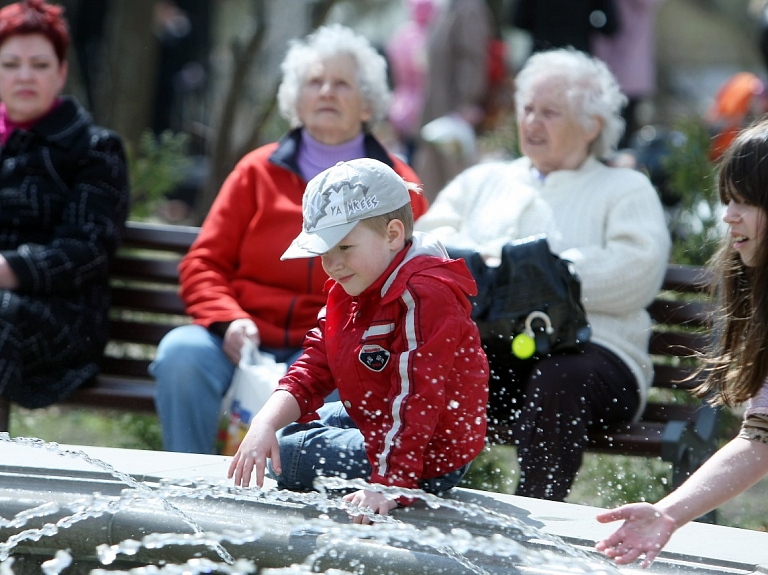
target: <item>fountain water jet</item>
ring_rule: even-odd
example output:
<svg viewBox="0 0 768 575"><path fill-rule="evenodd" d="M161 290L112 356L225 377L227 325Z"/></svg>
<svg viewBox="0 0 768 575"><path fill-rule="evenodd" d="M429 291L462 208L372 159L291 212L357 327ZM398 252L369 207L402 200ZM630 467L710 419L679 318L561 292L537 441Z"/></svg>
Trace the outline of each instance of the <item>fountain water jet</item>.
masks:
<svg viewBox="0 0 768 575"><path fill-rule="evenodd" d="M43 442L32 443L0 437L0 554L6 550L9 559L0 565L0 574L49 573L101 573L129 570L133 573L263 572L268 573L427 573L600 573L637 572L636 567L615 568L590 549L612 527L597 525L592 508L461 490L444 499L428 498L411 508L396 510L388 520L373 527L351 525L341 502L332 490L344 486L333 480L323 484L330 494L232 488L224 479L229 458L88 447L64 448ZM740 553L726 547L698 562L693 551L674 552L673 543L652 568L656 572L703 575L753 572L768 564L768 535L704 525L709 542L740 540Z"/></svg>

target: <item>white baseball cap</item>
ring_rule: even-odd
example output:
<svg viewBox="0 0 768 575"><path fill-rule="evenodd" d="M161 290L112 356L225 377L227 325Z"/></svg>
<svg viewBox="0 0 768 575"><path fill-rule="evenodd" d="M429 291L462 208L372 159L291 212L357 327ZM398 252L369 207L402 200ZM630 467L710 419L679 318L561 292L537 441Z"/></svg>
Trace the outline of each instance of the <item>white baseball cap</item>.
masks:
<svg viewBox="0 0 768 575"><path fill-rule="evenodd" d="M360 220L390 213L410 203L410 193L404 180L391 168L380 161L368 158L361 158L345 162L340 162L319 174L308 182L302 201L303 217L303 229L282 256L280 260L312 257L323 254L335 247L357 224Z"/></svg>

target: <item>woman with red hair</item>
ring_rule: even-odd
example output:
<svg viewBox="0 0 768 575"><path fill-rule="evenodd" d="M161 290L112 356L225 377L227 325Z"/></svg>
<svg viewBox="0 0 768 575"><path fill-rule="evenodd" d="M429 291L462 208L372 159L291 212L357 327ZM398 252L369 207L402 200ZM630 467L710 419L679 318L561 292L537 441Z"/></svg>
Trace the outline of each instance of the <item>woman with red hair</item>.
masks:
<svg viewBox="0 0 768 575"><path fill-rule="evenodd" d="M116 134L94 125L88 113L72 97L60 96L67 77L68 27L61 8L38 0L26 0L0 9L0 396L29 408L41 407L60 400L94 376L107 339L109 298L108 267L122 234L129 201L126 163L122 142Z"/></svg>

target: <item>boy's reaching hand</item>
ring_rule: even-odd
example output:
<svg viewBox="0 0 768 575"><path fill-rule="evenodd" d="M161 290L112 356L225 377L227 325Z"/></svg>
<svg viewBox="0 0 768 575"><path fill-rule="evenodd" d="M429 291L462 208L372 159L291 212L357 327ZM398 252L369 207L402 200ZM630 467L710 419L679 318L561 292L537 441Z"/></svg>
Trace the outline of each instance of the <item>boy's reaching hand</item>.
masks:
<svg viewBox="0 0 768 575"><path fill-rule="evenodd" d="M228 471L228 478L234 477L234 485L246 487L250 484L252 474L255 466L256 475L255 482L257 487L262 488L266 467L266 462L268 458L272 460L272 467L277 474L281 474L281 467L279 446L276 435L277 430L269 423L254 419L246 435L233 458Z"/></svg>
<svg viewBox="0 0 768 575"><path fill-rule="evenodd" d="M343 496L344 500L359 508L369 510L381 515L386 515L393 509L397 507L397 502L381 493L373 490L365 489ZM351 513L353 523L360 524L370 524L374 522L370 518L363 514L355 514Z"/></svg>
<svg viewBox="0 0 768 575"><path fill-rule="evenodd" d="M648 503L636 503L622 506L598 515L597 520L602 523L606 523L618 520L624 520L624 524L606 539L597 543L594 547L608 557L614 559L617 564L630 564L642 555L646 556L640 566L647 568L654 561L677 527L674 519Z"/></svg>

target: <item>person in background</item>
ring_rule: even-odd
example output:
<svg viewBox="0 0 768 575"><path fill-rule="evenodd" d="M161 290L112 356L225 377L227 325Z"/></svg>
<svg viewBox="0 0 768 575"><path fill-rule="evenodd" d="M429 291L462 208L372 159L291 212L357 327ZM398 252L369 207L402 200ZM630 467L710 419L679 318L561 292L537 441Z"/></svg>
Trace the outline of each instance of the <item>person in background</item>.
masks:
<svg viewBox="0 0 768 575"><path fill-rule="evenodd" d="M430 203L447 182L476 161L474 150L475 131L484 118L483 104L487 96L488 82L488 47L492 37L492 17L485 0L450 0L439 13L432 27L429 38L427 56L428 73L424 103L420 119L421 133L414 159L414 166L422 181L425 195ZM436 130L426 129L430 126Z"/></svg>
<svg viewBox="0 0 768 575"><path fill-rule="evenodd" d="M768 356L764 353L768 342L768 247L766 231L768 210L768 120L762 119L740 133L723 155L718 174L719 197L726 209L723 218L730 231L723 238L721 247L710 265L713 272L713 297L720 300L712 323L718 327L719 337L712 355L702 366L708 378L694 392L700 397L710 397L715 404L734 405L747 402L740 433L717 452L679 487L656 504L634 503L601 513L596 517L601 524L623 519L624 524L612 534L596 544L596 549L620 564L629 564L643 556L642 567L649 567L677 529L742 493L768 474Z"/></svg>
<svg viewBox="0 0 768 575"><path fill-rule="evenodd" d="M710 161L717 162L725 151L737 136L739 132L768 111L768 95L765 84L762 79L752 72L738 72L726 80L719 88L711 105L704 114L704 120L712 135L712 141L709 152Z"/></svg>
<svg viewBox="0 0 768 575"><path fill-rule="evenodd" d="M93 124L90 116L73 97L60 95L67 80L67 52L71 40L62 8L39 0L29 0L8 5L0 10L0 181L0 393L3 398L28 408L44 407L62 399L96 375L108 337L109 265L121 239L129 207L128 179L123 144L117 134Z"/></svg>
<svg viewBox="0 0 768 575"><path fill-rule="evenodd" d="M402 161L388 154L371 133L371 127L386 116L390 94L387 84L386 62L365 38L340 25L325 26L291 45L282 64L283 77L278 96L280 111L293 127L279 142L268 144L246 155L228 176L202 226L199 236L180 265L181 296L194 323L174 329L162 340L149 371L157 381L156 401L166 451L214 453L220 403L230 384L245 338L276 357L277 361L290 363L299 355L302 338L315 325L318 312L325 303L324 283L328 279L317 258L281 262L280 258L300 226L302 198L307 181L338 162L367 156L384 162L409 181L419 182L415 173ZM425 198L413 192L413 210L417 218L426 210Z"/></svg>
<svg viewBox="0 0 768 575"><path fill-rule="evenodd" d="M619 149L628 147L631 136L640 128L637 116L638 105L654 95L656 88L656 71L655 30L656 14L662 0L620 0L615 3L621 25L617 32L611 36L594 32L592 39L592 54L606 63L616 78L622 91L628 99L622 113L626 125L624 133L618 144Z"/></svg>
<svg viewBox="0 0 768 575"><path fill-rule="evenodd" d="M612 36L625 23L619 20L615 5L625 0L558 0L516 0L510 7L509 20L513 27L529 32L531 39L531 53L560 48L571 48L592 54L592 40L595 32Z"/></svg>
<svg viewBox="0 0 768 575"><path fill-rule="evenodd" d="M292 366L266 404L256 415L227 472L237 486L248 486L255 468L255 485L262 487L268 458L280 488L311 490L318 475L367 480L371 486L343 496L354 507L353 522L369 524L373 513L385 515L410 499L387 493L376 486L398 487L444 493L457 485L485 444L488 365L467 297L476 294L476 284L463 260L449 260L442 245L427 234L414 233L408 184L390 168L378 161L364 158L335 165L309 182L305 197L303 230L284 253L282 258L320 258L331 279L326 307L319 315L317 327L307 335L304 353ZM337 389L341 400L324 405L324 398Z"/></svg>
<svg viewBox="0 0 768 575"><path fill-rule="evenodd" d="M420 125L419 121L426 89L427 65L427 43L429 29L437 10L435 0L405 0L411 17L399 28L386 44L386 54L390 67L394 87L388 114L388 119L394 129L398 139L403 147L403 155L408 163L411 164Z"/></svg>
<svg viewBox="0 0 768 575"><path fill-rule="evenodd" d="M490 383L489 419L512 422L520 467L517 495L564 501L583 458L588 428L609 426L641 415L653 373L648 348L651 321L646 308L660 289L671 245L659 197L647 177L633 169L610 167L599 161L613 151L624 127L620 114L624 99L614 78L604 63L575 49L559 49L533 54L517 76L515 98L519 140L523 156L510 162L484 162L462 173L441 191L425 216L416 223L416 230L432 233L448 246L475 247L488 258L497 255L504 243L538 231L547 232L551 250L572 264L581 280L582 300L593 334L584 352L520 360L512 357L508 340L483 341L494 373Z"/></svg>

